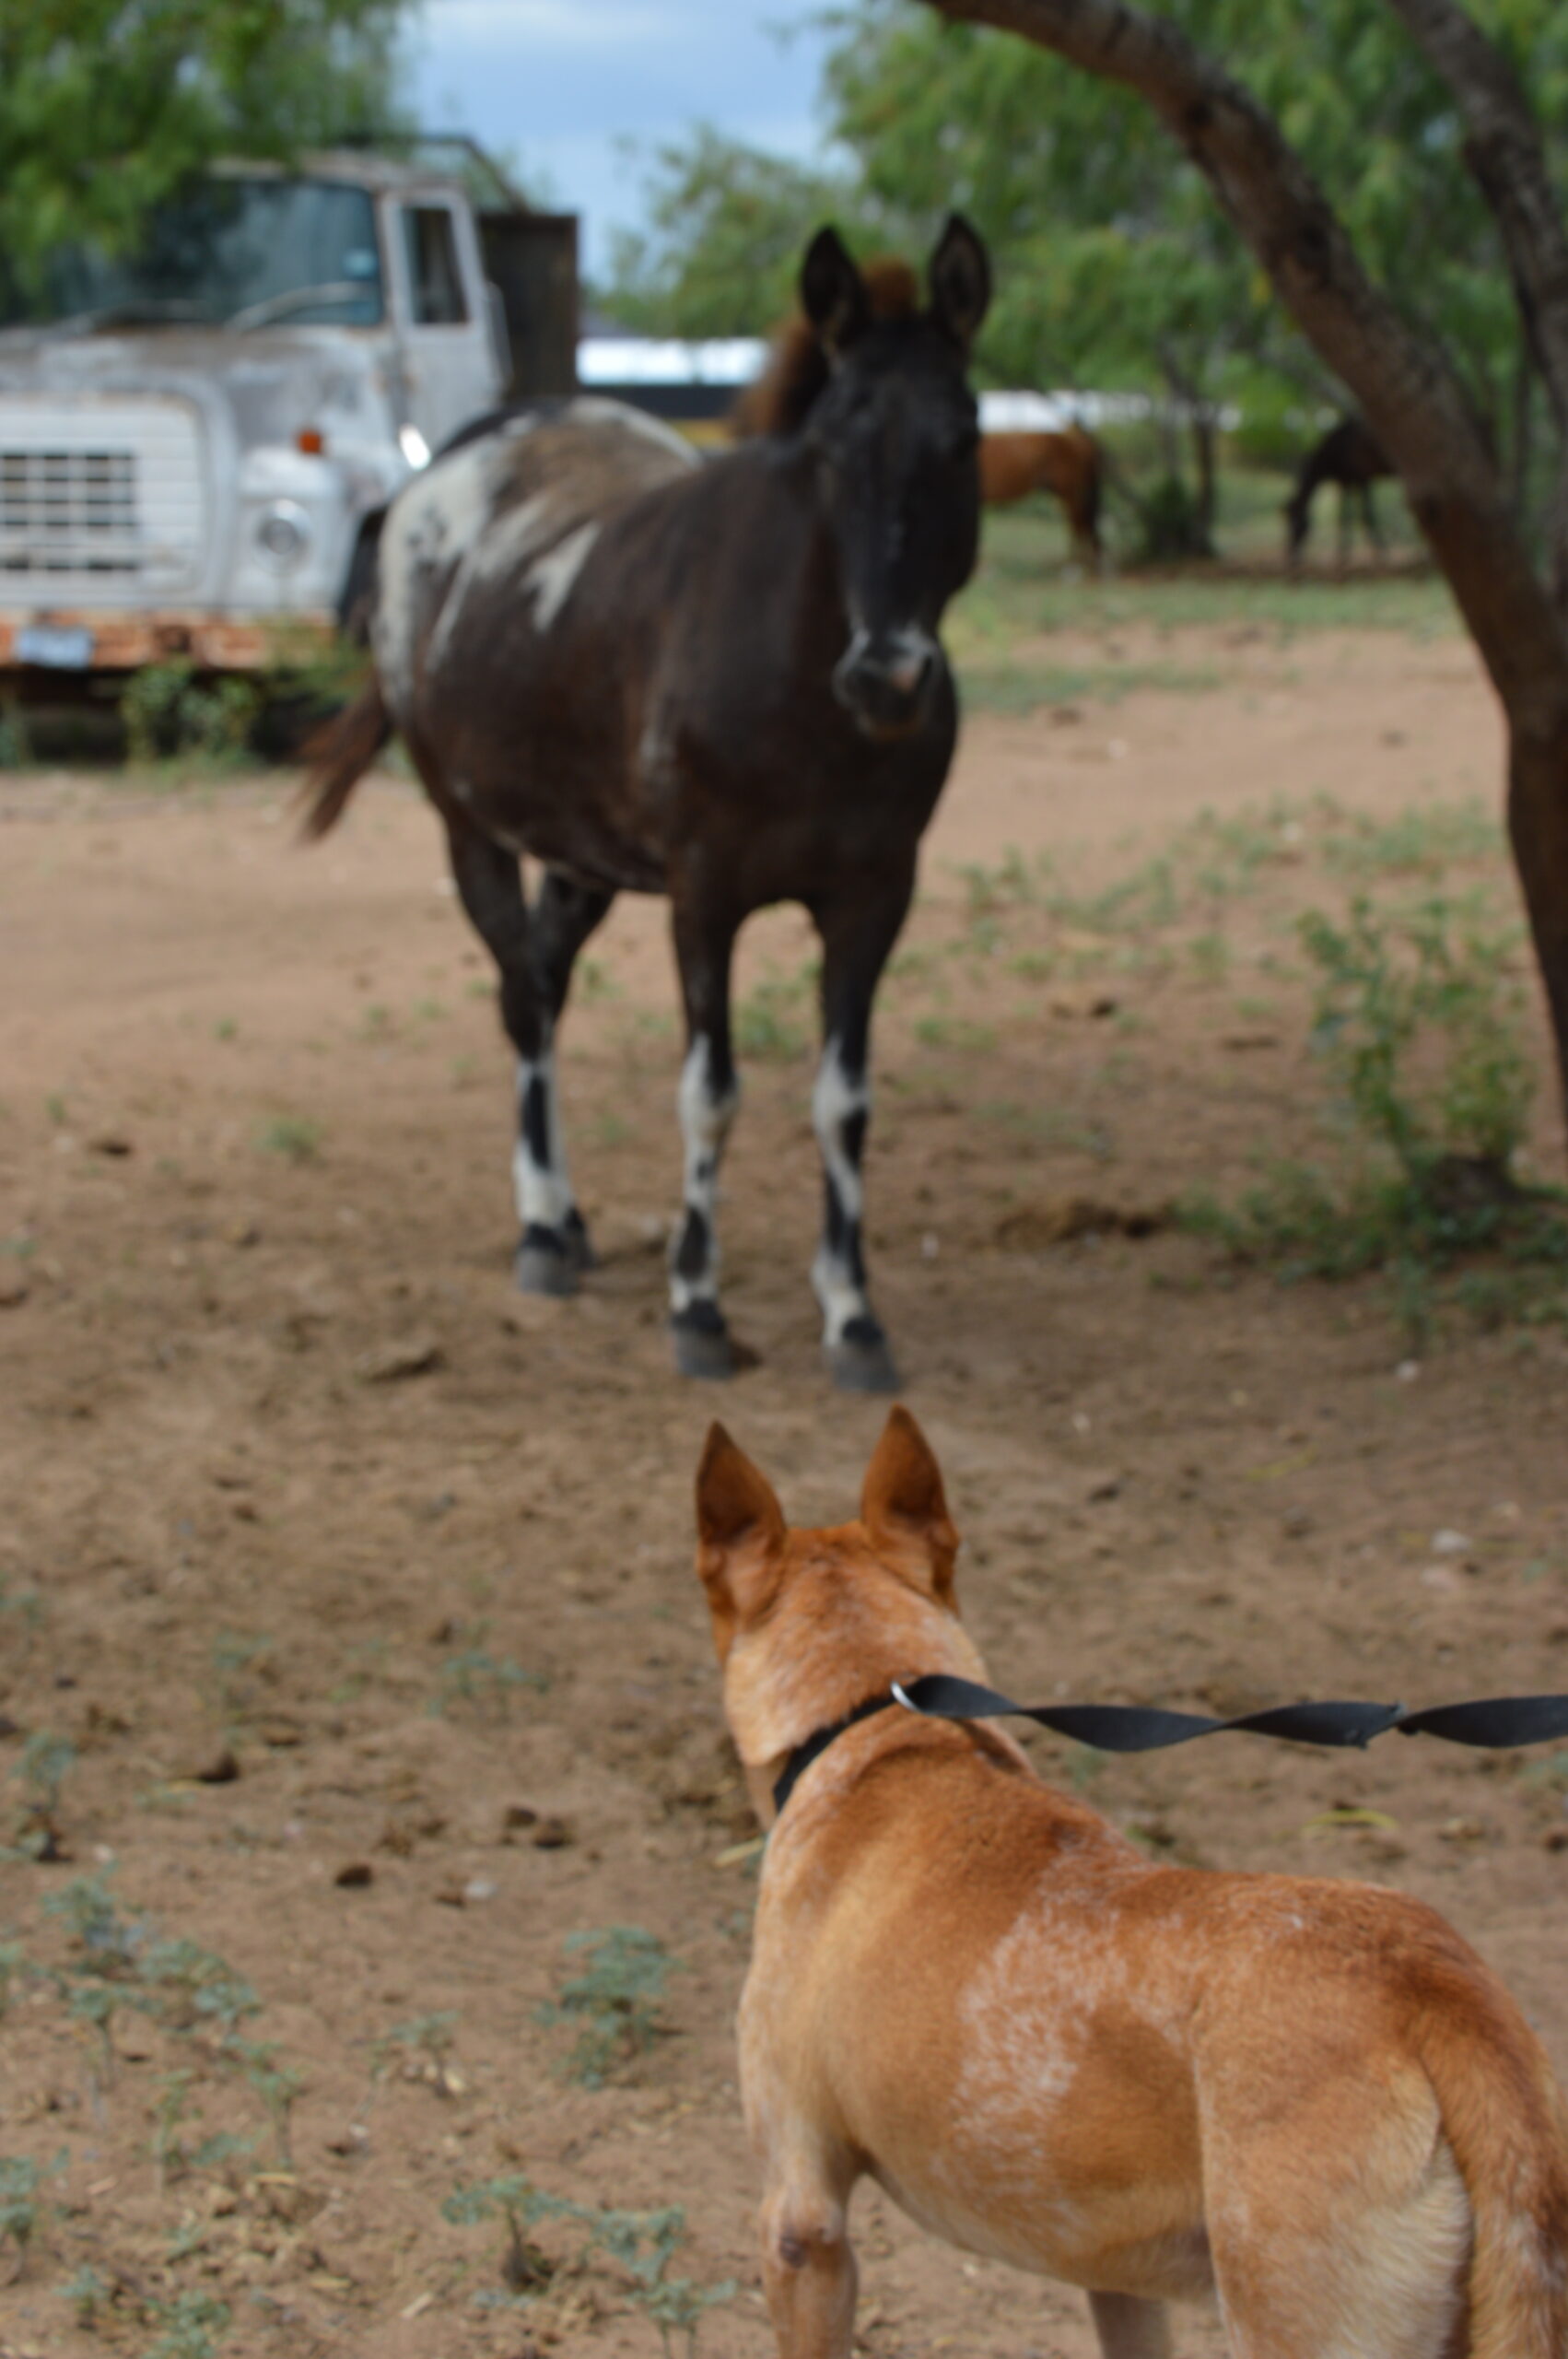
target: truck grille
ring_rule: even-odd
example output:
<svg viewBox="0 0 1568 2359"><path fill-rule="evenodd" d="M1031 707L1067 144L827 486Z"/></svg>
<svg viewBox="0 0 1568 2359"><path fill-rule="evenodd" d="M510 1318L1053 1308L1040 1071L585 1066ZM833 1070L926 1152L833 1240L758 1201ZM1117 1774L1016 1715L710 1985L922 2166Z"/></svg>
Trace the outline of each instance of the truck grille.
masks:
<svg viewBox="0 0 1568 2359"><path fill-rule="evenodd" d="M195 585L206 521L197 422L189 404L167 397L0 395L0 601L21 594L39 604L115 602L115 593L177 592Z"/></svg>

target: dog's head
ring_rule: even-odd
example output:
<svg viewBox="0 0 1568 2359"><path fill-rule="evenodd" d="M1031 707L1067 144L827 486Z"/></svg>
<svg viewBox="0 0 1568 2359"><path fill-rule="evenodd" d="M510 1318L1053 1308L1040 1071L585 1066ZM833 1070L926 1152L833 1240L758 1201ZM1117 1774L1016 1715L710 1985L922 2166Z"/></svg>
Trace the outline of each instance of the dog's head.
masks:
<svg viewBox="0 0 1568 2359"><path fill-rule="evenodd" d="M905 1409L895 1407L866 1470L858 1520L813 1531L789 1528L772 1485L719 1423L710 1428L696 1477L697 1568L706 1588L723 1679L726 1715L761 1816L769 1819L771 1781L787 1755L817 1729L834 1723L893 1681L941 1671L972 1678L984 1676L979 1658L959 1622L954 1584L958 1536L948 1514L939 1467L919 1426Z"/></svg>

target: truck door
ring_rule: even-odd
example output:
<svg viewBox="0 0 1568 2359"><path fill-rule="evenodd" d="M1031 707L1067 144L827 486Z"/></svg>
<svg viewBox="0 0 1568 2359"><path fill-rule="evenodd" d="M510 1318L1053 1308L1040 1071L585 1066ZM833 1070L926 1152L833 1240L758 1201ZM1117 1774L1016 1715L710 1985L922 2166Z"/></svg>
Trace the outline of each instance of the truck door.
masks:
<svg viewBox="0 0 1568 2359"><path fill-rule="evenodd" d="M393 270L404 348L404 374L408 415L434 452L468 419L497 403L501 381L472 217L468 210L441 196L417 194L394 205Z"/></svg>

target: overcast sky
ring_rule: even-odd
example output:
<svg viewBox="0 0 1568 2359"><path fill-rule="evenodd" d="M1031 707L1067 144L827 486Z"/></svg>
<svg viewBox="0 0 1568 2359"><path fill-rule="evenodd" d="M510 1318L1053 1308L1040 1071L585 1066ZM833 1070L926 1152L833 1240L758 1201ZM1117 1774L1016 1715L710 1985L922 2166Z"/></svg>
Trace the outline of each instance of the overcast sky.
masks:
<svg viewBox="0 0 1568 2359"><path fill-rule="evenodd" d="M591 273L603 264L609 227L639 218L638 155L622 152L625 140L652 147L702 119L751 144L794 156L811 155L817 144L814 100L825 34L813 23L821 0L426 0L411 53L421 126L468 131L497 151L510 151L525 175L541 171L562 205L583 215L585 264Z"/></svg>

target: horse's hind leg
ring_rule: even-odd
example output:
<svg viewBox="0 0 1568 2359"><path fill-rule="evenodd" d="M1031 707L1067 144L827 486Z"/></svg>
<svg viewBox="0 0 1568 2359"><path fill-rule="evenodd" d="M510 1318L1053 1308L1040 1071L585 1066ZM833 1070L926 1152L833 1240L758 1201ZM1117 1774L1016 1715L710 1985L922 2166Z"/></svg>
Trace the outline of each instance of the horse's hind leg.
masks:
<svg viewBox="0 0 1568 2359"><path fill-rule="evenodd" d="M673 909L674 939L686 1020L687 1048L677 1097L684 1151L683 1218L673 1243L670 1262L671 1325L677 1372L689 1377L723 1379L733 1372L733 1352L718 1295L719 1260L716 1221L719 1175L723 1148L741 1097L730 1039L730 974L735 928L733 916L694 906L677 896Z"/></svg>
<svg viewBox="0 0 1568 2359"><path fill-rule="evenodd" d="M549 1019L550 1034L543 1063L546 1070L542 1083L548 1105L548 1167L566 1189L567 1205L564 1222L569 1256L579 1271L594 1267L594 1258L585 1224L571 1191L559 1113L559 1092L554 1071L554 1044L577 955L613 905L614 894L584 886L554 870L547 870L529 920L530 950Z"/></svg>
<svg viewBox="0 0 1568 2359"><path fill-rule="evenodd" d="M824 1345L836 1383L848 1390L879 1391L896 1389L898 1378L888 1343L868 1297L863 1253L861 1168L870 1109L869 1055L871 1017L876 985L907 910L915 881L913 851L873 880L857 879L862 889L841 891L831 903L813 910L824 946L822 986L823 1050L813 1097L813 1122L824 1163L825 1216L822 1237L812 1268L813 1285L824 1315Z"/></svg>
<svg viewBox="0 0 1568 2359"><path fill-rule="evenodd" d="M448 821L451 870L464 909L499 968L501 1017L518 1057L519 1135L514 1155L514 1180L521 1233L514 1265L518 1283L524 1292L561 1296L575 1292L586 1244L559 1145L559 1125L554 1101L553 1043L556 1014L540 967L540 951L524 900L520 863L516 856L474 828ZM571 957L566 956L559 997L563 1001Z"/></svg>

